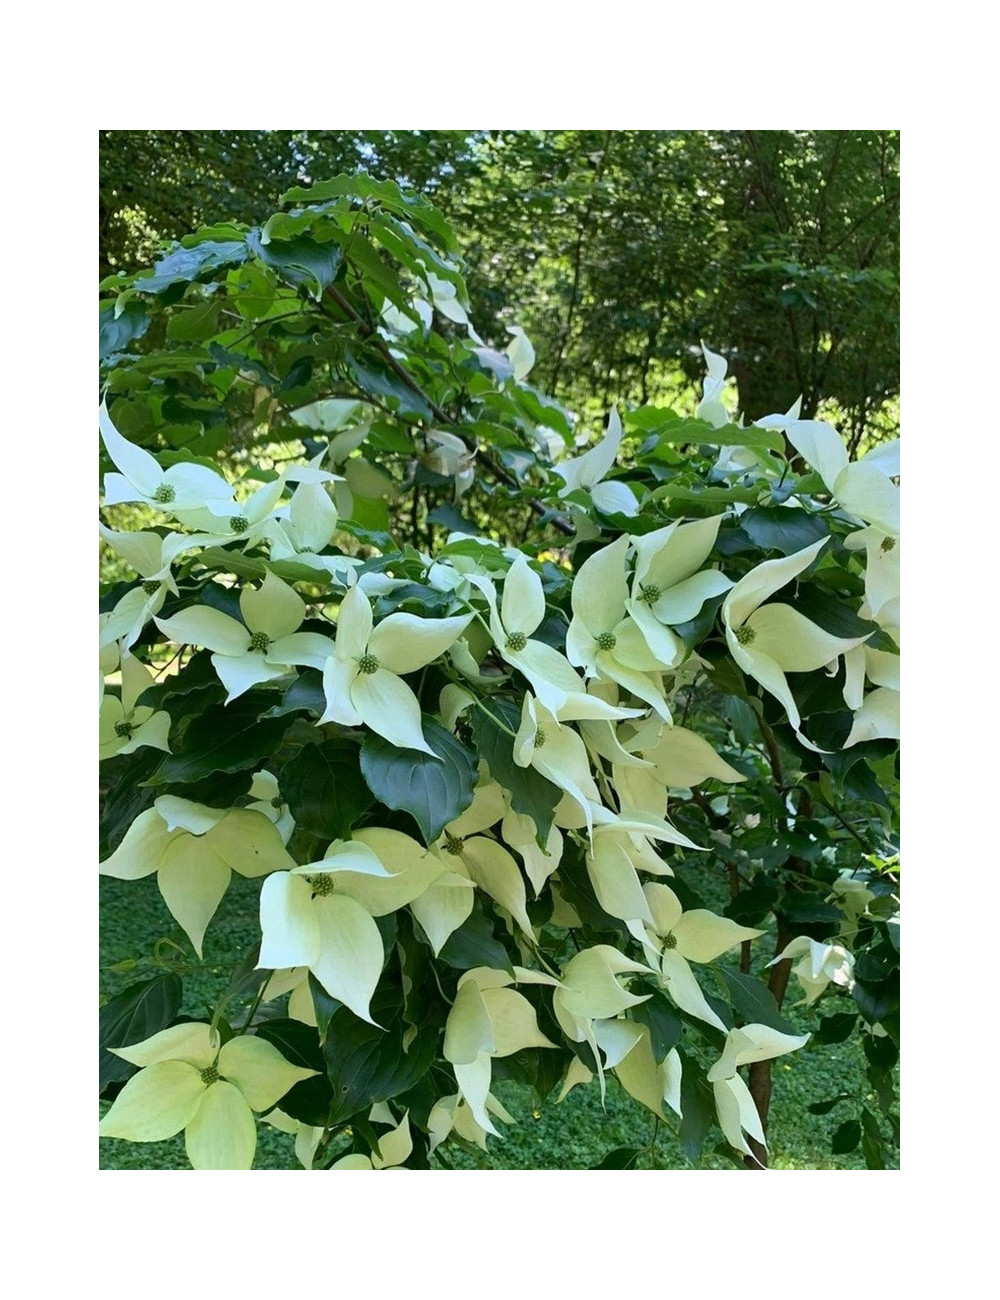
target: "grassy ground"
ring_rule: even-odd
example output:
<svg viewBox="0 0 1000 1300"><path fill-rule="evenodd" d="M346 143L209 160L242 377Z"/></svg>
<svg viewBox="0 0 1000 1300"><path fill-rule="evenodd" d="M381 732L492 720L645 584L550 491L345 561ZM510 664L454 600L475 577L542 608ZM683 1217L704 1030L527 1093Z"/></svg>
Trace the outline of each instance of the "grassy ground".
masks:
<svg viewBox="0 0 1000 1300"><path fill-rule="evenodd" d="M604 1109L596 1086L575 1088L560 1106L551 1101L536 1109L530 1090L510 1083L498 1083L496 1093L519 1123L506 1128L504 1140L490 1139L490 1158L481 1163L459 1151L448 1157L456 1167L525 1170L590 1168L615 1146L649 1146L654 1126L653 1117L610 1080ZM774 1168L864 1168L860 1153L831 1156L829 1135L851 1113L844 1102L826 1116L810 1116L806 1106L842 1091L856 1093L863 1085L859 1049L852 1042L806 1050L775 1062L769 1138ZM107 969L113 964L149 956L157 940L170 936L189 949L162 903L153 877L135 883L101 879L101 992L110 996L150 973L145 967L122 972ZM227 983L233 968L257 937L256 904L258 883L235 878L206 939L204 964L185 976L185 1013L202 1018ZM99 1138L101 1169L189 1169L181 1137L149 1145ZM261 1123L255 1168L297 1169L290 1138ZM691 1168L672 1133L660 1124L656 1148L660 1167ZM700 1167L732 1168L728 1159L708 1154ZM787 1015L803 1031L811 1026L792 1009ZM636 1167L653 1168L646 1159Z"/></svg>

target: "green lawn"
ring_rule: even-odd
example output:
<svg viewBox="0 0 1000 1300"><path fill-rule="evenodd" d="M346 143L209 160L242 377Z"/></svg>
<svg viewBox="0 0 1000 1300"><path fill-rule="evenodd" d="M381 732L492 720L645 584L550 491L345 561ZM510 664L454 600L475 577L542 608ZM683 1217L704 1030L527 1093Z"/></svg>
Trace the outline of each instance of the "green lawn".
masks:
<svg viewBox="0 0 1000 1300"><path fill-rule="evenodd" d="M537 1109L530 1089L507 1082L498 1082L495 1092L519 1124L506 1127L504 1140L490 1139L490 1156L479 1163L462 1151L448 1151L448 1161L458 1168L543 1169L587 1169L613 1148L627 1145L648 1148L654 1131L654 1117L630 1098L610 1079L604 1108L596 1085L575 1088L560 1106L553 1099ZM827 1116L810 1116L805 1107L842 1091L855 1093L864 1086L860 1052L854 1042L805 1050L776 1061L769 1138L774 1168L864 1168L860 1152L837 1156L830 1155L830 1133L853 1112L842 1102ZM173 938L187 952L189 946L162 904L154 879L132 882L101 879L101 993L109 996L153 972L145 965L129 971L110 971L111 964L148 957L158 939ZM184 1014L205 1018L239 960L257 938L256 901L259 883L236 877L205 940L205 962L184 977ZM149 1145L99 1138L101 1169L188 1169L181 1137ZM298 1168L292 1150L292 1139L261 1123L255 1168ZM672 1132L660 1123L656 1149L660 1168L691 1168ZM708 1154L701 1167L732 1168L726 1157ZM793 1008L785 1012L803 1033L811 1025ZM646 1158L637 1167L654 1168Z"/></svg>

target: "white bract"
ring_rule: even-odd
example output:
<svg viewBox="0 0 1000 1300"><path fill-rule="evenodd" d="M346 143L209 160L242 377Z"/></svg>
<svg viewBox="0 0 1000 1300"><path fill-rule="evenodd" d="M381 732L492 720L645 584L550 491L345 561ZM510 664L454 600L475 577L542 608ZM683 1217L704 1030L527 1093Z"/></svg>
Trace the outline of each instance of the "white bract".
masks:
<svg viewBox="0 0 1000 1300"><path fill-rule="evenodd" d="M852 954L839 944L819 942L806 936L797 936L767 966L773 966L779 961L800 958L791 969L806 995L801 1001L807 1005L814 1003L831 983L850 990L854 982L854 959Z"/></svg>
<svg viewBox="0 0 1000 1300"><path fill-rule="evenodd" d="M347 726L365 725L397 747L414 749L434 755L423 734L419 701L400 676L421 669L447 651L471 620L472 614L442 619L426 619L406 613L391 614L375 628L370 601L360 586L352 586L340 606L333 654L325 661L323 682L327 705L320 722L334 721Z"/></svg>
<svg viewBox="0 0 1000 1300"><path fill-rule="evenodd" d="M125 439L112 423L106 404L102 401L99 411L99 427L108 455L120 472L104 475L104 506L137 501L169 512L182 519L190 512L208 507L222 513L233 500L233 489L225 479L205 466L179 463L164 471L151 453Z"/></svg>
<svg viewBox="0 0 1000 1300"><path fill-rule="evenodd" d="M593 505L605 513L619 513L632 516L637 514L639 508L635 496L624 483L603 481L614 464L623 435L621 420L616 410L611 410L606 434L595 446L581 456L564 460L553 469L564 481L564 485L559 491L559 497L565 497L576 491L586 491Z"/></svg>
<svg viewBox="0 0 1000 1300"><path fill-rule="evenodd" d="M133 881L157 873L158 886L168 909L189 938L200 958L206 929L229 885L232 872L251 878L294 867L274 824L261 813L247 809L216 809L171 795L162 795L133 821L116 851L99 865L102 874Z"/></svg>
<svg viewBox="0 0 1000 1300"><path fill-rule="evenodd" d="M732 581L717 570L701 568L714 547L722 515L686 524L674 524L630 540L637 559L626 609L641 628L649 648L665 668L680 663L686 652L684 642L669 629L694 619L707 599L722 594L732 586Z"/></svg>
<svg viewBox="0 0 1000 1300"><path fill-rule="evenodd" d="M665 662L657 652L661 647L652 649L641 627L628 612L629 596L625 565L630 538L624 534L614 542L591 555L576 574L571 599L573 614L566 640L567 659L584 670L588 677L596 676L616 682L650 705L667 721L671 720L663 691L662 672L672 665L677 643L670 637L671 660Z"/></svg>
<svg viewBox="0 0 1000 1300"><path fill-rule="evenodd" d="M256 1147L256 1127L253 1111L268 1111L295 1083L315 1075L317 1071L290 1064L271 1043L256 1037L238 1036L223 1044L206 1023L184 1023L164 1030L133 1046L112 1049L116 1055L143 1068L127 1082L100 1125L100 1135L142 1142L166 1140L184 1129L186 1153L194 1169L246 1170L251 1169Z"/></svg>
<svg viewBox="0 0 1000 1300"><path fill-rule="evenodd" d="M260 588L246 587L239 597L243 623L209 606L192 607L170 618L156 621L159 628L174 642L200 645L212 651L212 664L228 691L227 702L237 698L253 686L282 677L296 664L321 669L333 649L333 642L322 634L296 631L306 615L306 605L294 590L273 574L268 572Z"/></svg>
<svg viewBox="0 0 1000 1300"><path fill-rule="evenodd" d="M121 661L121 698L106 693L102 699L99 727L100 731L99 758L104 759L117 754L128 754L143 745L169 751L168 737L171 721L166 711L155 711L151 706L138 706L137 699L156 682L147 667L130 655Z"/></svg>
<svg viewBox="0 0 1000 1300"><path fill-rule="evenodd" d="M798 731L802 720L785 676L785 672L808 672L824 667L841 655L862 643L867 637L842 638L830 635L787 603L762 603L810 566L826 543L825 538L789 556L763 562L742 578L728 594L721 608L727 643L733 658L742 670L754 678L782 704L793 727Z"/></svg>
<svg viewBox="0 0 1000 1300"><path fill-rule="evenodd" d="M779 429L810 466L817 470L831 497L846 511L867 524L876 526L885 534L898 537L900 529L899 489L891 480L899 475L899 440L881 445L857 461L850 461L848 449L836 429L823 421L794 419L787 416L770 416L756 422L762 427Z"/></svg>

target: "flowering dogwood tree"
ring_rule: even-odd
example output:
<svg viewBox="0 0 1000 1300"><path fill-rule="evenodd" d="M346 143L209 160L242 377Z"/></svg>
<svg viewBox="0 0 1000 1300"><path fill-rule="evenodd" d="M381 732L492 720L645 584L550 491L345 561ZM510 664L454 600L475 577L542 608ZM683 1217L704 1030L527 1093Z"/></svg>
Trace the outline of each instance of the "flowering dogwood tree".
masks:
<svg viewBox="0 0 1000 1300"><path fill-rule="evenodd" d="M859 1098L833 1097L814 1109L845 1105L835 1149L862 1148L869 1167L882 1167L896 1138L894 1068L898 1059L898 446L881 446L853 463L833 426L781 412L746 427L726 404L726 359L705 348L705 397L691 419L659 406L612 410L592 429L531 386L532 346L517 327L503 352L475 333L453 234L428 201L359 174L291 192L263 228L216 225L189 235L148 270L101 285L103 541L125 578L101 592L102 873L129 881L155 874L164 905L187 942L101 1008L102 1134L149 1143L182 1133L195 1168L250 1169L262 1120L294 1136L297 1161L308 1169L447 1168L449 1147L493 1148L513 1119L493 1091L498 1080L515 1078L554 1102L574 1088L619 1086L677 1133L690 1158L722 1144L751 1169L765 1165L772 1060L859 1036L869 1081ZM259 884L259 936L213 1008L183 1016L183 973L197 965L234 872ZM806 1033L789 1024L782 1006L793 975L811 1020ZM629 1167L639 1151L609 1152L603 1167Z"/></svg>

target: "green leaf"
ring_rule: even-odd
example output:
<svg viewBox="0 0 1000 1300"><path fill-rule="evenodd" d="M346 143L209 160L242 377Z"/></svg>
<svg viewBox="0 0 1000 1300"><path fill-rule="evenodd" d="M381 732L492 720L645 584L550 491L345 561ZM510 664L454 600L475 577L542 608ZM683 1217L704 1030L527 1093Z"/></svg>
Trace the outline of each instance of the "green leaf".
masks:
<svg viewBox="0 0 1000 1300"><path fill-rule="evenodd" d="M643 981L641 991L638 987L633 991L652 994L648 1000L632 1008L631 1017L635 1022L646 1025L650 1031L653 1056L658 1063L662 1062L671 1050L681 1042L684 1024L664 994Z"/></svg>
<svg viewBox="0 0 1000 1300"><path fill-rule="evenodd" d="M856 978L852 991L852 995L866 1021L872 1024L879 1023L899 1009L899 976L897 971L893 977L876 983L870 983Z"/></svg>
<svg viewBox="0 0 1000 1300"><path fill-rule="evenodd" d="M842 1012L823 1018L813 1036L811 1045L836 1044L846 1041L852 1034L857 1024L857 1014L853 1012Z"/></svg>
<svg viewBox="0 0 1000 1300"><path fill-rule="evenodd" d="M589 1167L595 1170L616 1170L629 1169L633 1167L642 1148L634 1147L619 1147L607 1153L600 1162Z"/></svg>
<svg viewBox="0 0 1000 1300"><path fill-rule="evenodd" d="M182 982L178 975L170 973L135 984L111 999L101 1008L99 1018L100 1070L100 1090L102 1094L109 1083L125 1081L136 1072L137 1067L111 1053L108 1049L131 1046L166 1028L179 1012L182 998Z"/></svg>
<svg viewBox="0 0 1000 1300"><path fill-rule="evenodd" d="M879 631L877 624L859 617L854 610L817 585L806 584L800 587L793 605L795 609L831 635L846 638L869 636Z"/></svg>
<svg viewBox="0 0 1000 1300"><path fill-rule="evenodd" d="M769 988L758 979L726 967L721 967L734 1009L746 1023L759 1023L786 1034L795 1034L795 1029L781 1015L774 997Z"/></svg>
<svg viewBox="0 0 1000 1300"><path fill-rule="evenodd" d="M680 1144L684 1152L693 1163L700 1159L703 1144L716 1119L716 1111L713 1093L700 1074L702 1068L695 1062L682 1055L681 1106L682 1117L679 1133Z"/></svg>
<svg viewBox="0 0 1000 1300"><path fill-rule="evenodd" d="M262 713L271 708L279 698L274 692L251 691L226 705L212 707L190 721L177 752L166 757L149 781L151 785L194 781L216 772L236 772L254 767L262 757L270 757L278 747L289 725L286 717L261 717Z"/></svg>
<svg viewBox="0 0 1000 1300"><path fill-rule="evenodd" d="M813 1103L808 1106L809 1113L816 1115L825 1115L831 1112L841 1101L851 1099L852 1093L842 1092L834 1097L821 1102Z"/></svg>
<svg viewBox="0 0 1000 1300"><path fill-rule="evenodd" d="M425 717L423 721L424 737L437 758L416 750L399 749L374 733L367 734L361 753L361 771L372 793L388 808L407 812L415 819L428 846L439 837L447 824L454 820L471 804L478 776L476 756L439 723Z"/></svg>
<svg viewBox="0 0 1000 1300"><path fill-rule="evenodd" d="M723 714L729 724L738 743L745 748L754 744L759 736L758 718L755 712L745 700L735 696L727 696L723 704Z"/></svg>
<svg viewBox="0 0 1000 1300"><path fill-rule="evenodd" d="M278 1102L278 1107L292 1118L319 1128L326 1125L333 1097L332 1089L326 1074L326 1064L316 1028L292 1019L278 1018L264 1022L256 1028L256 1036L274 1045L291 1064L304 1068L318 1070L317 1076L298 1081Z"/></svg>
<svg viewBox="0 0 1000 1300"><path fill-rule="evenodd" d="M856 1120L852 1119L844 1122L832 1134L831 1148L832 1154L846 1154L855 1150L861 1139L861 1124Z"/></svg>
<svg viewBox="0 0 1000 1300"><path fill-rule="evenodd" d="M177 247L154 265L152 276L136 278L132 287L140 293L161 294L174 285L195 281L224 267L237 265L246 260L248 253L246 244L241 241L205 241L192 248Z"/></svg>
<svg viewBox="0 0 1000 1300"><path fill-rule="evenodd" d="M431 422L433 414L426 401L392 371L384 367L381 357L369 353L362 361L355 357L349 349L344 351L344 363L360 388L366 392L388 400L401 415L412 415Z"/></svg>
<svg viewBox="0 0 1000 1300"><path fill-rule="evenodd" d="M307 745L280 771L280 790L297 825L322 839L333 840L349 838L351 831L373 802L372 795L361 773L358 745L346 740L330 739L318 745Z"/></svg>
<svg viewBox="0 0 1000 1300"><path fill-rule="evenodd" d="M422 195L412 192L405 192L393 181L377 180L363 173L343 174L310 187L293 187L281 197L284 205L300 203L314 204L346 195L376 200L387 209L405 217L437 241L447 252L456 254L460 251L455 237L440 211Z"/></svg>
<svg viewBox="0 0 1000 1300"><path fill-rule="evenodd" d="M110 855L118 846L136 817L151 806L158 794L144 784L156 769L162 759L161 751L145 747L132 754L119 756L103 763L101 769L102 782L115 779L104 799L99 824L99 853L102 860Z"/></svg>
<svg viewBox="0 0 1000 1300"><path fill-rule="evenodd" d="M138 302L129 302L116 318L113 305L102 308L99 314L99 358L102 362L109 356L124 350L130 342L142 336L149 327L150 319L143 304Z"/></svg>
<svg viewBox="0 0 1000 1300"><path fill-rule="evenodd" d="M807 547L829 535L829 526L822 516L810 514L803 510L778 507L758 507L745 511L740 518L740 528L755 545L765 550L776 551L783 555L790 555Z"/></svg>
<svg viewBox="0 0 1000 1300"><path fill-rule="evenodd" d="M283 716L296 712L306 712L314 714L317 718L322 715L326 707L326 701L321 672L313 669L301 669L298 677L283 695L281 702L261 714L262 718Z"/></svg>
<svg viewBox="0 0 1000 1300"><path fill-rule="evenodd" d="M371 1007L374 1017L389 1026L385 1031L362 1021L343 1006L333 1014L328 1025L324 1049L329 1080L333 1094L329 1123L336 1124L345 1121L379 1101L386 1101L414 1086L427 1072L435 1056L439 1039L439 1030L418 1031L407 1052L403 1050L401 1025L392 1024L377 994Z"/></svg>
<svg viewBox="0 0 1000 1300"><path fill-rule="evenodd" d="M170 317L167 326L167 337L169 341L190 342L201 342L213 336L218 330L222 301L219 297L187 306L179 306Z"/></svg>
<svg viewBox="0 0 1000 1300"><path fill-rule="evenodd" d="M881 1132L877 1119L866 1107L862 1111L862 1149L867 1168L872 1169L882 1169L886 1168L885 1161L884 1146Z"/></svg>
<svg viewBox="0 0 1000 1300"><path fill-rule="evenodd" d="M514 762L514 738L520 726L520 708L511 701L494 697L482 706L474 708L470 720L478 754L487 763L491 776L510 793L513 810L531 818L537 829L537 840L541 848L545 846L553 822L554 810L564 794L558 787L532 768L521 767Z"/></svg>
<svg viewBox="0 0 1000 1300"><path fill-rule="evenodd" d="M873 1072L889 1073L899 1060L899 1050L889 1037L876 1037L866 1034L863 1038L863 1049L867 1060Z"/></svg>
<svg viewBox="0 0 1000 1300"><path fill-rule="evenodd" d="M247 243L252 253L288 283L297 287L304 286L317 298L335 279L342 260L342 249L337 242L319 243L305 235L292 240L262 244L259 231L255 230L248 234Z"/></svg>
<svg viewBox="0 0 1000 1300"><path fill-rule="evenodd" d="M477 896L474 903L473 911L463 924L451 934L440 951L439 959L448 965L460 970L466 970L481 966L487 966L497 970L506 970L513 976L513 969L510 958L500 941L496 939L493 926L485 912L481 899Z"/></svg>
<svg viewBox="0 0 1000 1300"><path fill-rule="evenodd" d="M754 927L773 909L780 895L780 890L775 882L764 877L758 877L748 889L744 889L723 908L724 915L743 926Z"/></svg>

